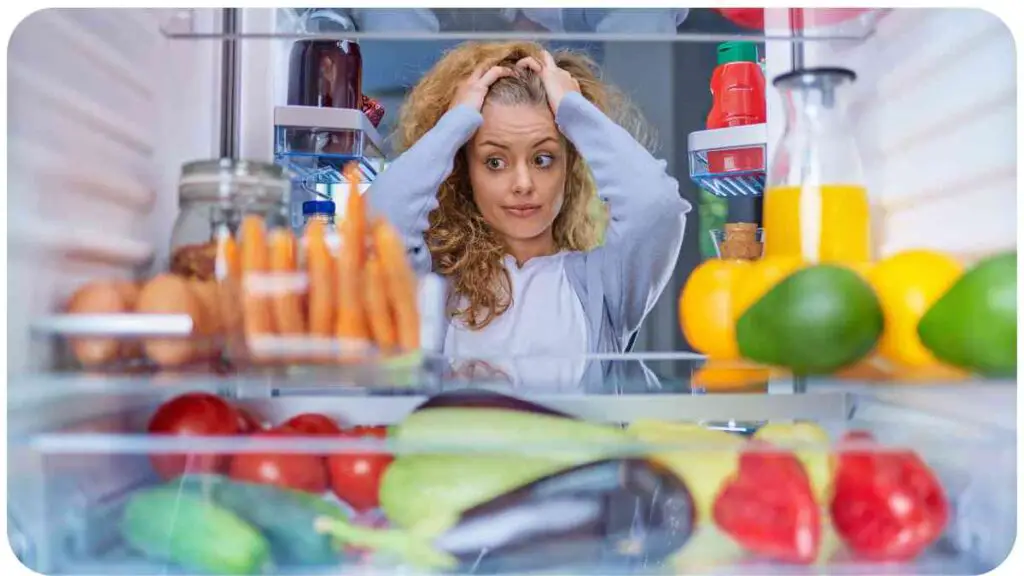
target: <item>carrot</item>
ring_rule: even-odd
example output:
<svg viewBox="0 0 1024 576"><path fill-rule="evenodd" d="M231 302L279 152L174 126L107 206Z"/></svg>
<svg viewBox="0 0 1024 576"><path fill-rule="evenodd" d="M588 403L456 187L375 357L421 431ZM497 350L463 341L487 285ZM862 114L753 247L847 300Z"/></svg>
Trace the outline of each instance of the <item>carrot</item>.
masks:
<svg viewBox="0 0 1024 576"><path fill-rule="evenodd" d="M334 330L335 284L335 263L326 240L326 229L323 221L315 220L306 228L306 266L309 282L308 313L310 334L318 336L330 336Z"/></svg>
<svg viewBox="0 0 1024 576"><path fill-rule="evenodd" d="M355 163L348 163L344 169L344 175L349 182L349 190L344 217L340 227L342 240L342 250L348 250L352 252L360 269L366 264L366 250L365 246L367 230L365 201L358 189L361 176Z"/></svg>
<svg viewBox="0 0 1024 576"><path fill-rule="evenodd" d="M370 335L363 302L363 270L361 270L355 253L343 244L339 253L336 277L337 278L336 307L336 322L335 335L341 339L368 340Z"/></svg>
<svg viewBox="0 0 1024 576"><path fill-rule="evenodd" d="M405 352L420 349L420 321L417 303L417 280L407 258L404 244L392 226L382 219L376 221L373 226L373 239L376 251L382 266L387 294L394 316L398 346Z"/></svg>
<svg viewBox="0 0 1024 576"><path fill-rule="evenodd" d="M272 274L271 281L283 281L271 297L272 307L277 328L279 333L288 335L305 334L305 322L302 304L302 292L294 287L289 285L288 280L296 277L295 246L294 236L290 230L285 228L276 228L270 232L270 267Z"/></svg>
<svg viewBox="0 0 1024 576"><path fill-rule="evenodd" d="M364 279L364 291L366 310L371 332L379 348L383 350L389 350L395 347L396 337L392 314L388 301L385 285L384 271L380 259L372 254L367 260Z"/></svg>
<svg viewBox="0 0 1024 576"><path fill-rule="evenodd" d="M273 319L266 295L252 292L243 282L253 277L265 277L269 267L263 217L251 215L244 218L241 228L242 244L241 248L242 292L242 303L244 318L244 333L248 337L270 334L274 333Z"/></svg>
<svg viewBox="0 0 1024 576"><path fill-rule="evenodd" d="M225 227L218 231L217 238L217 246L215 266L215 275L217 279L222 280L226 278L232 278L238 280L241 276L241 263L239 259L238 246L230 231Z"/></svg>

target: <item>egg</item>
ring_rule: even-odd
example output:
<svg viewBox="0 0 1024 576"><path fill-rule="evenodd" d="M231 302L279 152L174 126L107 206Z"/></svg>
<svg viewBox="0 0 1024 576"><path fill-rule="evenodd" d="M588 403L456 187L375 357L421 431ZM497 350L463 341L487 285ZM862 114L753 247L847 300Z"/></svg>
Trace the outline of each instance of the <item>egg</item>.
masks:
<svg viewBox="0 0 1024 576"><path fill-rule="evenodd" d="M130 298L130 290L125 287L123 281L94 281L81 286L70 298L66 307L68 314L123 314L131 311L133 303ZM69 340L73 356L85 367L95 367L113 362L122 355L122 342L114 338L91 338L74 338Z"/></svg>
<svg viewBox="0 0 1024 576"><path fill-rule="evenodd" d="M180 314L189 316L193 323L193 333L198 333L204 324L203 308L201 302L189 285L189 280L170 274L161 274L146 282L139 293L135 310L141 314ZM146 356L161 367L172 367L181 366L193 360L196 354L195 344L191 338L153 338L144 340L143 345Z"/></svg>

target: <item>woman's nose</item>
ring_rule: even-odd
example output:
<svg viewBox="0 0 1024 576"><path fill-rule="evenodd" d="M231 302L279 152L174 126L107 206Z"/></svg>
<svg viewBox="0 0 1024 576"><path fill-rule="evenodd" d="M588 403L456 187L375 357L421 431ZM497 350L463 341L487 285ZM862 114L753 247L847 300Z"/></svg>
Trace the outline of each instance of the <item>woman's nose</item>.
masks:
<svg viewBox="0 0 1024 576"><path fill-rule="evenodd" d="M529 167L525 165L519 165L516 170L513 192L517 195L524 195L532 193L534 188L531 171Z"/></svg>

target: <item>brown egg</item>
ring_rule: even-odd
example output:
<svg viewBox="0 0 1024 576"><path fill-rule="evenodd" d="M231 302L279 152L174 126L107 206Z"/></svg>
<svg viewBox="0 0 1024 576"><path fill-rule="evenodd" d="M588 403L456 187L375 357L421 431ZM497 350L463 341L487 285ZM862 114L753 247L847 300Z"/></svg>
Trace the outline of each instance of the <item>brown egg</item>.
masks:
<svg viewBox="0 0 1024 576"><path fill-rule="evenodd" d="M124 296L125 291L119 288L117 282L107 281L94 281L81 286L70 298L66 308L69 314L122 314L132 311ZM85 367L94 367L110 363L118 359L121 351L121 342L113 338L74 338L69 340L74 357Z"/></svg>
<svg viewBox="0 0 1024 576"><path fill-rule="evenodd" d="M128 311L134 311L140 292L140 288L137 282L125 280L119 280L114 282L115 286L121 294ZM143 357L142 342L137 339L125 339L121 341L120 355L124 359L137 359Z"/></svg>
<svg viewBox="0 0 1024 576"><path fill-rule="evenodd" d="M153 278L144 285L139 295L136 306L136 312L142 314L184 314L192 317L193 333L198 332L204 324L202 306L199 300L189 286L189 282L183 278L170 274L163 274ZM173 367L183 365L193 360L195 353L194 342L188 338L156 338L143 341L144 351L151 360L162 367Z"/></svg>

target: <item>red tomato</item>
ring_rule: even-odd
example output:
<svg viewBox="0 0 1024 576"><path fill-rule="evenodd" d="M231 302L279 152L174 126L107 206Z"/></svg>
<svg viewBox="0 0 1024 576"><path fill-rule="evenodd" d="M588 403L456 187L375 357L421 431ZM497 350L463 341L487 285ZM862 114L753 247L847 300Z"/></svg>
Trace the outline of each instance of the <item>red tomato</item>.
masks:
<svg viewBox="0 0 1024 576"><path fill-rule="evenodd" d="M241 433L248 434L258 431L263 430L264 426L261 420L257 418L254 414L242 408L236 406L236 410L239 414L239 428Z"/></svg>
<svg viewBox="0 0 1024 576"><path fill-rule="evenodd" d="M940 537L948 523L949 511L946 495L936 476L917 454L910 451L872 451L868 449L845 450L839 454L831 506L831 516L837 532L854 553L865 559L879 561L911 561ZM866 440L862 434L850 434L847 439Z"/></svg>
<svg viewBox="0 0 1024 576"><path fill-rule="evenodd" d="M294 416L279 426L280 428L292 430L299 433L309 435L323 435L332 436L341 434L343 429L332 419L322 414L312 413L305 413Z"/></svg>
<svg viewBox="0 0 1024 576"><path fill-rule="evenodd" d="M716 523L746 549L774 560L799 563L811 563L817 558L821 540L821 521L819 507L814 498L810 483L800 462L792 454L777 452L745 452L740 456L739 469L736 477L727 483L715 501L713 515Z"/></svg>
<svg viewBox="0 0 1024 576"><path fill-rule="evenodd" d="M339 499L347 503L359 513L376 508L379 504L379 486L382 475L393 459L392 455L385 453L349 453L340 452L330 454L326 460L332 489ZM349 438L386 438L387 431L386 427L359 427L343 431L342 436Z"/></svg>
<svg viewBox="0 0 1024 576"><path fill-rule="evenodd" d="M327 488L328 482L323 460L320 456L307 453L239 453L232 458L229 473L231 477L237 480L271 485L314 493L323 493ZM277 429L257 432L252 437L277 438L286 437L295 433L288 430Z"/></svg>
<svg viewBox="0 0 1024 576"><path fill-rule="evenodd" d="M161 405L151 418L147 429L150 434L185 436L215 436L234 435L239 433L240 416L236 409L223 399L213 394L198 392L178 396ZM186 472L193 473L205 473L222 471L228 459L223 455L204 453L206 454L167 454L151 455L150 459L154 468L160 476L166 479L178 476Z"/></svg>

